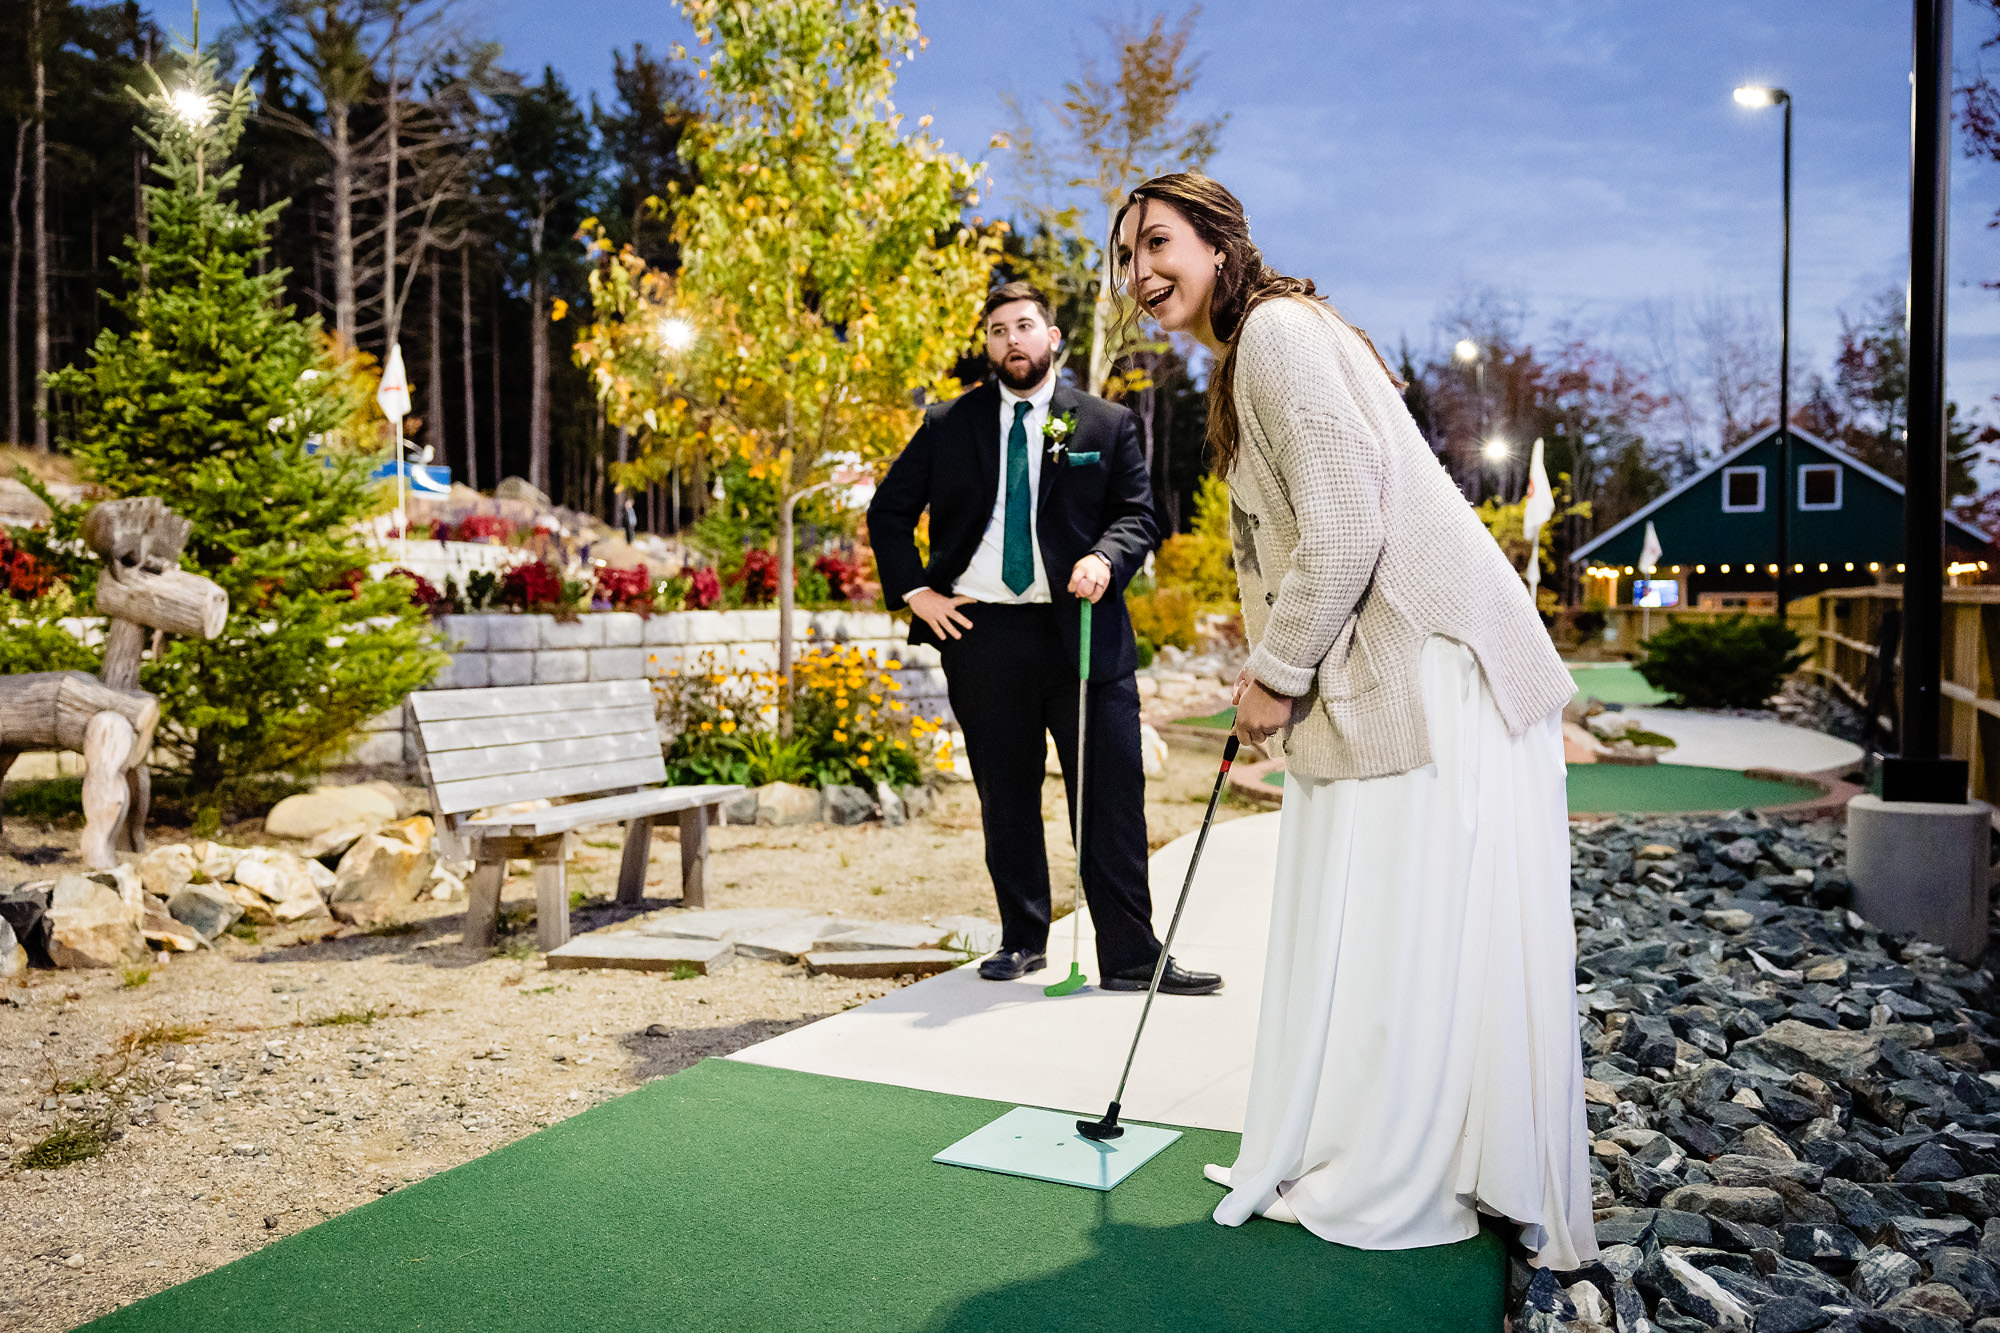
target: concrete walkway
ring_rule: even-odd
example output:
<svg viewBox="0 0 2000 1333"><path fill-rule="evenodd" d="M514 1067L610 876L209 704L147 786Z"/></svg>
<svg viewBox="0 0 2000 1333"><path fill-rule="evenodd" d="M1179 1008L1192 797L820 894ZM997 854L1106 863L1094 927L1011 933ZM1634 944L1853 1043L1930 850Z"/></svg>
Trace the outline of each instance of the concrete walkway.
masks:
<svg viewBox="0 0 2000 1333"><path fill-rule="evenodd" d="M1762 768L1807 774L1858 763L1864 754L1858 745L1815 731L1774 721L1679 709L1627 706L1620 716L1638 718L1642 727L1674 739L1676 747L1661 756L1661 763L1738 770Z"/></svg>
<svg viewBox="0 0 2000 1333"><path fill-rule="evenodd" d="M1098 1115L1112 1096L1143 1003L1144 993L1105 993L1092 986L1062 999L1045 997L1041 988L1068 975L1070 922L1057 921L1047 970L1015 983L980 980L973 964L915 983L869 1003L737 1052L730 1059L805 1072ZM1218 996L1158 998L1127 1089L1124 1112L1133 1119L1234 1132L1241 1131L1261 993L1278 828L1276 813L1240 818L1214 827L1173 952L1186 966L1222 972L1227 984ZM1164 938L1194 844L1192 832L1161 848L1150 860L1156 931ZM1082 951L1086 975L1097 978L1087 917Z"/></svg>

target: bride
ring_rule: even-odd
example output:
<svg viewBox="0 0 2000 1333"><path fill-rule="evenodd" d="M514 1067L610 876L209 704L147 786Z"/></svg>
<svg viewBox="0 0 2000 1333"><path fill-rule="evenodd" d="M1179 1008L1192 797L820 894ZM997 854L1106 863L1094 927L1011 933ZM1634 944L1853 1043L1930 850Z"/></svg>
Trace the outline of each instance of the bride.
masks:
<svg viewBox="0 0 2000 1333"><path fill-rule="evenodd" d="M1596 1257L1577 1028L1561 708L1573 689L1521 582L1421 437L1379 352L1302 281L1265 266L1238 199L1210 178L1177 172L1145 182L1123 204L1115 227L1124 294L1164 329L1193 335L1214 355L1207 434L1217 468L1231 488L1233 544L1251 653L1235 686L1238 734L1253 743L1277 736L1287 765L1264 991L1240 1156L1208 1174L1229 1189L1213 1216L1233 1227L1254 1214L1300 1223L1326 1240L1372 1250L1462 1242L1477 1233L1480 1211L1513 1221L1537 1264L1565 1271Z"/></svg>

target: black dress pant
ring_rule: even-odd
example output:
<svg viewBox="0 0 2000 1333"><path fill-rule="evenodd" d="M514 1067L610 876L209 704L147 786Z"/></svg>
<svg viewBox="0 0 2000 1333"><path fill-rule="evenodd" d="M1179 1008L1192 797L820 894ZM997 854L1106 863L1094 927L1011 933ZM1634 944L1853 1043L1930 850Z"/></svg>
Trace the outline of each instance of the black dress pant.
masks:
<svg viewBox="0 0 2000 1333"><path fill-rule="evenodd" d="M981 806L987 865L996 892L1005 948L1046 952L1050 932L1051 894L1042 820L1042 789L1046 759L1045 732L1054 737L1068 798L1071 828L1075 826L1078 672L1058 635L1053 604L974 604L959 608L973 624L940 650L953 712L963 733ZM1100 975L1153 967L1161 947L1152 930L1138 692L1134 675L1090 683L1082 862L1085 893L1095 929Z"/></svg>

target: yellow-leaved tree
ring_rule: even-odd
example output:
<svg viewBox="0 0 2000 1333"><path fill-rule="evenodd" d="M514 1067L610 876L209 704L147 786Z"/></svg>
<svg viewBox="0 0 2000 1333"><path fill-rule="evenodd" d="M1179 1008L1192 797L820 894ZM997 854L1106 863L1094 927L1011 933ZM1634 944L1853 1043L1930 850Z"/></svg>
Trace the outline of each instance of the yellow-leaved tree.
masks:
<svg viewBox="0 0 2000 1333"><path fill-rule="evenodd" d="M914 431L923 399L957 392L949 370L971 343L1000 241L999 228L967 224L963 210L977 203L979 170L927 135L928 116L907 132L891 101L896 66L923 46L913 4L879 0L682 0L700 48L696 78L706 104L688 134L697 183L673 203L679 273L660 273L628 250L612 256L601 230L594 239L602 257L591 284L595 320L576 344L576 361L590 373L610 420L637 433L641 455L621 484L645 479L670 459L739 454L779 486L780 679L789 683L792 658L793 510L801 496L830 483L836 457L872 464L893 457Z"/></svg>

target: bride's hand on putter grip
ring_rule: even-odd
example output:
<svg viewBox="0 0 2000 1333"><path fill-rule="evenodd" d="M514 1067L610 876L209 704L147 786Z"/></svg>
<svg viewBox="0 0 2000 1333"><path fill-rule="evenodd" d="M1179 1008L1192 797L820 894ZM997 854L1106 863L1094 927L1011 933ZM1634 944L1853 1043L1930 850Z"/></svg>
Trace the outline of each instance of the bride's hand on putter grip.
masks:
<svg viewBox="0 0 2000 1333"><path fill-rule="evenodd" d="M960 628L972 629L972 621L957 609L977 599L965 596L947 597L930 589L918 589L909 595L907 603L913 614L925 621L940 638L957 639L961 637Z"/></svg>
<svg viewBox="0 0 2000 1333"><path fill-rule="evenodd" d="M1239 675L1232 693L1232 700L1237 709L1234 731L1245 742L1258 745L1290 723L1292 711L1292 700L1288 697L1275 695L1249 674L1246 667Z"/></svg>

